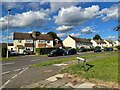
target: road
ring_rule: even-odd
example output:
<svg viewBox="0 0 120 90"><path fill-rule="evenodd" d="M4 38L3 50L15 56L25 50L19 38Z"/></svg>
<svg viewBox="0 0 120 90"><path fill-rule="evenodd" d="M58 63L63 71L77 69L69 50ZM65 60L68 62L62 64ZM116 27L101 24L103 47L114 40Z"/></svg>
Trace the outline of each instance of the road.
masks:
<svg viewBox="0 0 120 90"><path fill-rule="evenodd" d="M10 61L6 61L2 62L2 83L4 86L5 87L9 88L11 87L18 88L26 84L28 84L39 81L41 79L43 79L48 76L53 75L59 70L58 66L57 69L55 66L51 67L47 66L49 67L33 68L29 68L30 65L33 64L40 62L44 62L46 61L55 59L63 57L61 58L67 58L70 56L63 56L53 57L41 56L37 56L31 55L29 56L20 56L15 59L17 60ZM52 70L52 72L45 75L43 75L40 73L38 75L38 72L44 72L42 71L48 70L50 70L48 69ZM74 55L72 55L77 57L78 56L88 54L86 53L79 53L81 54Z"/></svg>

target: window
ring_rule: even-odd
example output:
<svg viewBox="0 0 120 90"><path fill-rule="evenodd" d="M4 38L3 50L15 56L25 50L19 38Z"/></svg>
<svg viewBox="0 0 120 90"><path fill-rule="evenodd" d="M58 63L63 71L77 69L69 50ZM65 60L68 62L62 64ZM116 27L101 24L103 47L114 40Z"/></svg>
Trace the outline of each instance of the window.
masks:
<svg viewBox="0 0 120 90"><path fill-rule="evenodd" d="M31 43L33 41L31 40L26 40L27 43Z"/></svg>
<svg viewBox="0 0 120 90"><path fill-rule="evenodd" d="M22 41L23 40L18 40L18 43L21 43Z"/></svg>
<svg viewBox="0 0 120 90"><path fill-rule="evenodd" d="M39 40L39 43L44 44L45 44L45 40Z"/></svg>

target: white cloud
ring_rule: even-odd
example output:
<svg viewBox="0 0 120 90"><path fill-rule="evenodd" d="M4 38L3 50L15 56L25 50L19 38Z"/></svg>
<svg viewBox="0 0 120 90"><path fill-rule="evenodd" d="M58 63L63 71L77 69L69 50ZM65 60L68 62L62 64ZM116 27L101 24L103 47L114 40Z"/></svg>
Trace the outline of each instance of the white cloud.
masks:
<svg viewBox="0 0 120 90"><path fill-rule="evenodd" d="M65 33L60 33L56 35L59 36L57 37L63 38L67 37L67 34Z"/></svg>
<svg viewBox="0 0 120 90"><path fill-rule="evenodd" d="M73 29L73 26L68 26L62 25L64 26L60 26L55 30L61 31L59 32L64 32L69 31Z"/></svg>
<svg viewBox="0 0 120 90"><path fill-rule="evenodd" d="M70 5L75 5L77 3L75 2L50 2L51 12L54 12L60 9L60 8L67 7L72 6Z"/></svg>
<svg viewBox="0 0 120 90"><path fill-rule="evenodd" d="M80 35L80 33L71 33L70 35L74 37L79 37Z"/></svg>
<svg viewBox="0 0 120 90"><path fill-rule="evenodd" d="M107 21L113 19L118 20L118 8L120 5L120 4L116 5L115 5L110 8L106 8L99 12L99 14L103 15L102 18L103 21Z"/></svg>
<svg viewBox="0 0 120 90"><path fill-rule="evenodd" d="M93 6L83 9L81 9L81 7L72 6L67 8L63 8L59 11L58 16L53 17L55 18L55 23L59 25L65 25L63 24L68 25L76 25L81 24L96 16L98 14L99 10L99 6L97 5L91 5Z"/></svg>
<svg viewBox="0 0 120 90"><path fill-rule="evenodd" d="M118 36L107 36L109 37L105 37L108 39L118 39Z"/></svg>
<svg viewBox="0 0 120 90"><path fill-rule="evenodd" d="M81 33L88 34L90 34L96 32L93 28L88 26L88 27L83 28L81 31Z"/></svg>
<svg viewBox="0 0 120 90"><path fill-rule="evenodd" d="M49 15L42 11L28 11L30 12L25 12L21 14L11 15L10 16L10 22L9 26L12 28L16 28L31 27L38 27L42 25L40 24L43 24L45 20L50 20L49 16L47 16ZM1 17L0 20L0 26L2 26L2 29L6 29L8 20L7 21L7 16L3 16L5 17Z"/></svg>

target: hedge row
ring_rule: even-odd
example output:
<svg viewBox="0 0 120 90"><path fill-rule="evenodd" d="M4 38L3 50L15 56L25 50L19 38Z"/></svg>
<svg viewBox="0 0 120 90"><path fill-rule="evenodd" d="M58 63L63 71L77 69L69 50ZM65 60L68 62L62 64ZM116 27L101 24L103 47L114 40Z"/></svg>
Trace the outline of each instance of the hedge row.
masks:
<svg viewBox="0 0 120 90"><path fill-rule="evenodd" d="M38 55L42 55L50 53L52 50L59 49L55 47L51 48L36 48L36 54Z"/></svg>

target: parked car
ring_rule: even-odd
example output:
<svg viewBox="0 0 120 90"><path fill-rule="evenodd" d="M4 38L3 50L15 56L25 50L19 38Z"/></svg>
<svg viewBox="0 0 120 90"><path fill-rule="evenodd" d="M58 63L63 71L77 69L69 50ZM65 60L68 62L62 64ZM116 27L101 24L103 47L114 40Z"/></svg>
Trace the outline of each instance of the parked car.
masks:
<svg viewBox="0 0 120 90"><path fill-rule="evenodd" d="M63 56L68 54L64 51L66 50L61 49L57 49L52 51L48 54L48 57L57 56Z"/></svg>
<svg viewBox="0 0 120 90"><path fill-rule="evenodd" d="M18 52L13 50L9 52L10 54L10 56L17 56L18 54Z"/></svg>
<svg viewBox="0 0 120 90"><path fill-rule="evenodd" d="M100 49L102 48L98 46L94 48L94 52L101 52L102 50Z"/></svg>
<svg viewBox="0 0 120 90"><path fill-rule="evenodd" d="M66 50L67 55L73 55L77 53L76 49L69 49L71 50Z"/></svg>
<svg viewBox="0 0 120 90"><path fill-rule="evenodd" d="M109 47L111 48L104 48L104 51L113 51L113 48Z"/></svg>
<svg viewBox="0 0 120 90"><path fill-rule="evenodd" d="M88 50L84 47L81 47L79 51L80 52L86 52Z"/></svg>
<svg viewBox="0 0 120 90"><path fill-rule="evenodd" d="M32 51L28 50L24 50L23 53L24 55L28 55L32 54Z"/></svg>

